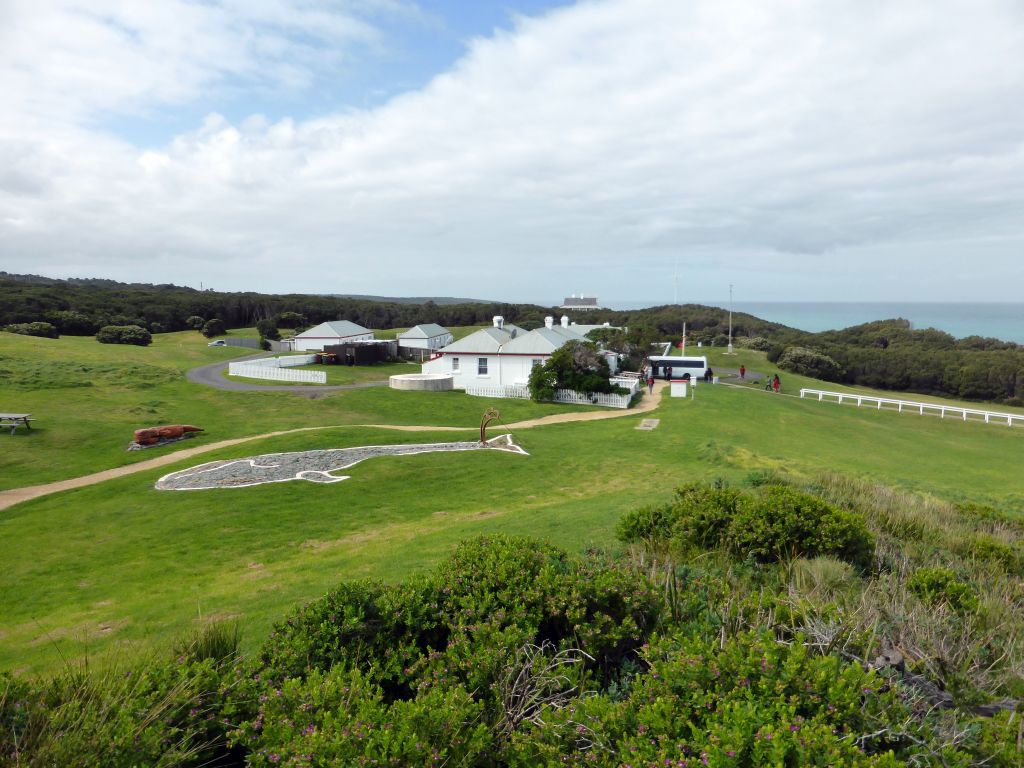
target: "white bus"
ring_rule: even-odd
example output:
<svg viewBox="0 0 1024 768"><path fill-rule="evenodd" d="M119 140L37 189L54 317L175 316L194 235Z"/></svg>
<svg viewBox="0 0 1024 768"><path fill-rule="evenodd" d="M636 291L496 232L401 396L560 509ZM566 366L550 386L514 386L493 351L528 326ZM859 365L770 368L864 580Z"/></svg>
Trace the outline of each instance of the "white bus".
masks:
<svg viewBox="0 0 1024 768"><path fill-rule="evenodd" d="M651 371L655 378L682 379L687 373L691 379L703 379L708 369L707 358L703 356L699 357L688 356L684 357L670 356L650 356L648 359Z"/></svg>

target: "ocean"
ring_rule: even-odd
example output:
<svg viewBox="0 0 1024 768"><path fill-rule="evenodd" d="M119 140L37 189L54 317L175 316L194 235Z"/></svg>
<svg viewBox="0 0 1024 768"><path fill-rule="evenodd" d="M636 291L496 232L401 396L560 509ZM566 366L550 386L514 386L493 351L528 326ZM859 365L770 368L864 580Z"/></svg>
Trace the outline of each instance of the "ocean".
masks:
<svg viewBox="0 0 1024 768"><path fill-rule="evenodd" d="M1024 303L940 303L918 302L762 302L736 301L733 307L734 311L747 313L764 319L811 332L843 328L867 322L900 317L909 320L914 328L936 328L959 338L976 335L1024 344ZM601 303L611 309L635 309L647 306L656 306L665 302L609 302ZM722 307L722 301L704 301L698 303Z"/></svg>

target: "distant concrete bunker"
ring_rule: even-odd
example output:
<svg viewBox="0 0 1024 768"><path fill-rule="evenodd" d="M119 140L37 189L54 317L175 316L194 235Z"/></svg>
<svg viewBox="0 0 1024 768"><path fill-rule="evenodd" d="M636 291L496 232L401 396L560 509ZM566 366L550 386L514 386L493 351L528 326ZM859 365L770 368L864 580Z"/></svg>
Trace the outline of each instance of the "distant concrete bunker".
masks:
<svg viewBox="0 0 1024 768"><path fill-rule="evenodd" d="M530 455L515 442L511 434L503 434L482 443L477 441L399 445L388 445L267 454L244 458L210 462L163 476L155 484L156 490L204 490L218 488L238 488L270 483L297 480L328 484L349 479L350 475L337 475L332 473L348 469L365 460L381 456L398 456L437 452L449 452L483 450L494 450L525 455Z"/></svg>

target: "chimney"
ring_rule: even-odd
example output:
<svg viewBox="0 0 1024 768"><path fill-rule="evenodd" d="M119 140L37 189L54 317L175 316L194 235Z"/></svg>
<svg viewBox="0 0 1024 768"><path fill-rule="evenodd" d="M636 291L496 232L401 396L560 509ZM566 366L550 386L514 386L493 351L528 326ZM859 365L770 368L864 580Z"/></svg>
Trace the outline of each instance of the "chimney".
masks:
<svg viewBox="0 0 1024 768"><path fill-rule="evenodd" d="M493 316L493 327L500 329L502 329L504 324L504 320L503 316Z"/></svg>
<svg viewBox="0 0 1024 768"><path fill-rule="evenodd" d="M552 316L549 316L545 317L545 327L551 329L549 328L553 328L554 319Z"/></svg>
<svg viewBox="0 0 1024 768"><path fill-rule="evenodd" d="M564 315L561 318L561 325L564 329L569 327L569 320L568 316Z"/></svg>

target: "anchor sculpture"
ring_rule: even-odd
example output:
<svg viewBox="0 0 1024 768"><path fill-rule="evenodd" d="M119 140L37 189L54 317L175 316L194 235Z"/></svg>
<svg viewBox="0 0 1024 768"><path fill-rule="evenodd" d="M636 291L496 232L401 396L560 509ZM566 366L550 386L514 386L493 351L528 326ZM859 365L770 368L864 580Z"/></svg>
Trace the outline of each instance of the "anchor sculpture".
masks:
<svg viewBox="0 0 1024 768"><path fill-rule="evenodd" d="M500 420L500 414L498 410L492 407L484 412L481 419L480 428L480 444L484 445L487 443L486 434L486 429L492 421Z"/></svg>

